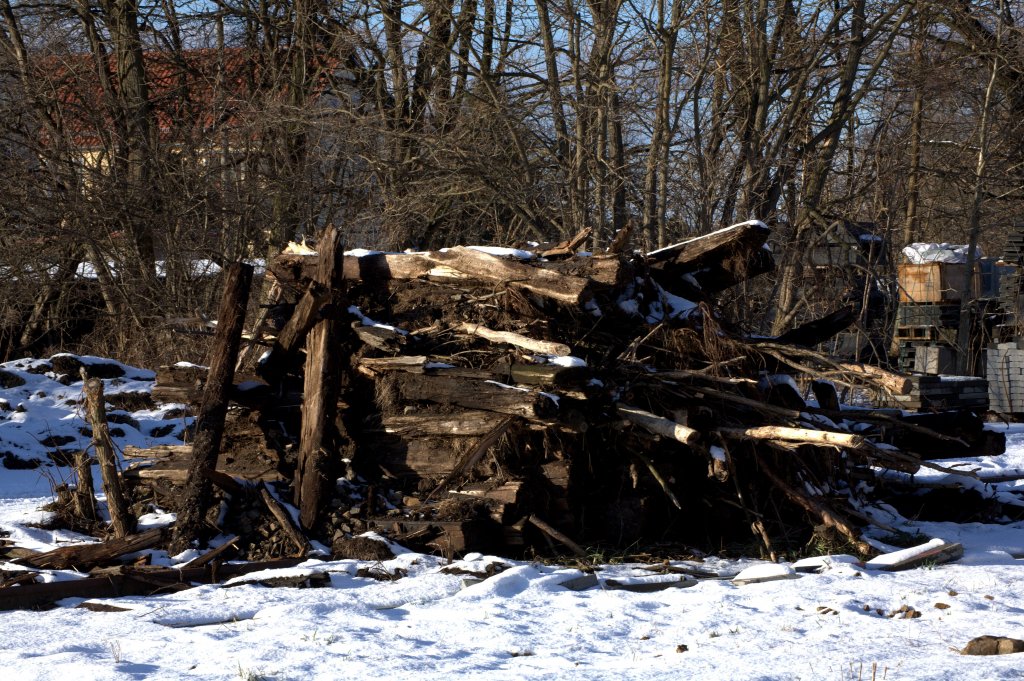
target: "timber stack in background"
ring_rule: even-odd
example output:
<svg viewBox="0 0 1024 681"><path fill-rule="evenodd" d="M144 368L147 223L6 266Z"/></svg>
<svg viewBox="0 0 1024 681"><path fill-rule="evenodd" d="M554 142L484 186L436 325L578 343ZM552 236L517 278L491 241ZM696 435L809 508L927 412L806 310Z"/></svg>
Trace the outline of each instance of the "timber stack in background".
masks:
<svg viewBox="0 0 1024 681"><path fill-rule="evenodd" d="M314 252L285 252L268 264L276 306L261 313L249 339L250 348L269 348L259 360L243 349L233 386L224 388L234 403L225 437L248 442L260 456L241 471L241 447L222 453L216 468L205 473L225 497L250 499L250 509L207 517L226 533L289 526L288 551L305 551L303 536L331 544L342 554L350 535L373 529L406 543L452 553L474 550L577 552L596 544L625 546L670 541L713 550L754 540L772 557L808 541L814 532L840 536L857 550L870 551L860 535L872 521L859 510L869 494L884 494L890 471L910 479L922 467L943 468L929 459L1002 453L1002 436L982 429L983 401L951 416L870 405L922 406L931 386L883 368L837 360L810 349L847 327L856 315L846 307L774 339L746 338L716 313L715 294L772 268L766 225L748 222L653 252L576 254L588 232L562 243L521 249L458 248L416 254L343 253L338 232L329 228ZM173 509L174 488L188 466L188 450L161 450L128 472ZM201 368L165 367L158 373L158 398L199 402L207 388ZM299 510L297 522L267 501L276 479L279 493ZM247 557L270 557L265 546L244 539L236 545Z"/></svg>

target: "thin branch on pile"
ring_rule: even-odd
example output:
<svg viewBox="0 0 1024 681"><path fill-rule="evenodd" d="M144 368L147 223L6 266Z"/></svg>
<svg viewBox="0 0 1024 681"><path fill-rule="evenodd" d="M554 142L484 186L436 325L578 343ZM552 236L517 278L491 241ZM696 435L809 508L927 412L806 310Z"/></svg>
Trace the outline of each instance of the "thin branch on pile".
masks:
<svg viewBox="0 0 1024 681"><path fill-rule="evenodd" d="M527 517L528 521L548 536L564 545L572 551L575 555L586 558L587 554L578 544L546 522L532 514Z"/></svg>
<svg viewBox="0 0 1024 681"><path fill-rule="evenodd" d="M562 357L571 355L572 351L568 345L532 339L517 333L492 330L481 325L465 322L456 328L461 332L481 337L492 342L509 344L518 347L537 353Z"/></svg>
<svg viewBox="0 0 1024 681"><path fill-rule="evenodd" d="M925 460L919 458L914 455L903 452L894 448L880 447L874 443L869 442L863 451L871 452L872 457L879 461L884 462L891 459L917 464L919 466L947 474L952 474L977 479L977 474L970 471L960 471Z"/></svg>
<svg viewBox="0 0 1024 681"><path fill-rule="evenodd" d="M639 337L633 340L629 345L618 357L618 361L635 361L636 357L636 351L653 336L662 329L663 323L658 323L645 335L641 338Z"/></svg>
<svg viewBox="0 0 1024 681"><path fill-rule="evenodd" d="M745 514L755 535L759 538L770 558L773 562L777 560L777 555L763 521L763 515L755 510L748 507L728 444L724 439L719 438L720 445L725 452L726 464L728 472L728 476L732 481L739 504L723 498L728 503L739 507Z"/></svg>
<svg viewBox="0 0 1024 681"><path fill-rule="evenodd" d="M747 407L766 415L772 415L790 420L797 424L802 418L802 412L798 410L772 405L765 402L749 398L733 393L700 386L674 386L678 389L683 389ZM685 396L692 398L693 394Z"/></svg>
<svg viewBox="0 0 1024 681"><path fill-rule="evenodd" d="M634 456L640 460L644 464L671 502L677 509L682 510L682 506L678 499L669 487L667 482L656 468L651 460L638 452L633 452Z"/></svg>
<svg viewBox="0 0 1024 681"><path fill-rule="evenodd" d="M848 522L822 501L814 499L799 491L784 480L761 458L760 462L760 470L789 498L810 513L820 518L825 526L834 528L846 537L863 554L868 554L872 552L872 548L867 543L860 539L858 533Z"/></svg>
<svg viewBox="0 0 1024 681"><path fill-rule="evenodd" d="M472 450L466 453L452 469L450 473L428 494L425 501L428 501L448 486L456 479L470 471L483 456L489 448L496 444L501 437L517 419L515 416L508 416L504 418L479 440Z"/></svg>
<svg viewBox="0 0 1024 681"><path fill-rule="evenodd" d="M860 385L867 384L879 387L895 395L907 395L912 389L912 382L908 377L897 374L869 365L843 362L810 350L764 342L753 344L754 348L803 373L816 377L823 378L847 385ZM794 357L810 361L827 369L817 369L797 361Z"/></svg>
<svg viewBox="0 0 1024 681"><path fill-rule="evenodd" d="M750 378L738 377L718 376L706 373L706 369L698 370L687 370L675 369L677 370L658 372L651 375L660 379L697 379L717 383L732 385L757 385L758 381Z"/></svg>

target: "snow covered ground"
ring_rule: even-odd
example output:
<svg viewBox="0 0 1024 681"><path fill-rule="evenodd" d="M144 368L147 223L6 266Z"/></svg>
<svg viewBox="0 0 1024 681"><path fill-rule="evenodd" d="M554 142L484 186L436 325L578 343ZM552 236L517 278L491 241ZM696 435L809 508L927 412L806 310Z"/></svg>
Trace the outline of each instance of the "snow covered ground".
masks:
<svg viewBox="0 0 1024 681"><path fill-rule="evenodd" d="M1019 586L1024 569L1024 522L1002 525L919 523L886 517L908 531L964 544L965 554L959 562L890 573L839 557L819 561L821 573L796 572L795 566L708 557L702 562L673 562L674 574L660 575L641 565L603 565L591 579L579 570L477 555L453 563L393 546L397 557L375 567L409 572L397 581L383 582L355 575L370 562L313 560L276 574L328 573L329 588L272 588L246 582L270 576L262 573L164 596L91 600L124 609L100 613L77 607L83 599L68 599L52 610L0 612L0 665L4 679L362 679L432 679L472 677L490 679L780 679L834 680L911 679L983 680L1024 678L1024 654L987 657L961 656L958 651L971 639L984 634L1024 638L1024 605ZM25 383L0 390L0 454L8 450L22 459L41 457L46 448L39 442L52 434L82 437L75 403L82 385L53 373L29 373L30 363L0 365ZM32 528L44 515L38 508L50 500L50 482L41 470L0 470L0 529L19 545L40 550L77 539L73 534ZM131 412L119 444L154 444L168 439L166 411ZM946 463L980 469L986 476L1024 468L1024 427L1010 429L1008 452L997 459ZM145 390L153 374L126 366L124 377L107 379L107 392ZM1016 481L981 490L1007 499L1021 490ZM496 562L504 568L487 579L445 572L453 567L483 575ZM48 574L47 579L75 579L81 576L67 571ZM666 579L677 583L673 588L643 591L614 588L653 589ZM12 563L0 563L5 572L24 569ZM681 572L709 573L694 581ZM158 552L154 562L172 562Z"/></svg>

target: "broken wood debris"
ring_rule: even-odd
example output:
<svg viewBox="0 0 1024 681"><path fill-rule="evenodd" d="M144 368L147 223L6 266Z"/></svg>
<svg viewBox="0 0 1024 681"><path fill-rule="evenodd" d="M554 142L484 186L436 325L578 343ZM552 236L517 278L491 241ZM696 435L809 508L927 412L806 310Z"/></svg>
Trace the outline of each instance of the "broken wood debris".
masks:
<svg viewBox="0 0 1024 681"><path fill-rule="evenodd" d="M273 427L281 452L274 472L289 481L301 518L292 545L311 537L331 545L332 538L371 528L443 552L516 547L584 555L593 543L625 544L665 536L693 545L730 542L753 527L758 543L776 545L800 526L808 538L815 525L830 526L861 552L871 550L860 535L867 521L854 502L869 467L915 472L935 442L993 454L1001 443L939 420L924 424L898 410L854 408L841 404L836 386L857 386L891 398L912 395L914 381L884 368L838 360L805 347L841 330L854 318L846 307L777 339L747 338L714 311L714 293L768 271L772 261L764 246L770 230L755 220L650 253L574 254L580 238L514 255L463 247L425 253L341 255L336 231L328 231L315 255L283 254L267 263L282 305L293 305L293 315L256 371L266 387L245 402L259 428ZM341 478L366 480L371 486L357 495ZM980 424L976 412L959 417Z"/></svg>

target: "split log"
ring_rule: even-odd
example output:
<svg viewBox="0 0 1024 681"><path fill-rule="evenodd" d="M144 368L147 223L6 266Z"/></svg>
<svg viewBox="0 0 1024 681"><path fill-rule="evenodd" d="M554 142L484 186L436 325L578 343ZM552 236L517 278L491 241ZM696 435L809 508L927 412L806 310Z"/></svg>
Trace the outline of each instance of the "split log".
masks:
<svg viewBox="0 0 1024 681"><path fill-rule="evenodd" d="M201 403L209 371L208 367L193 365L186 366L163 366L158 369L156 383L152 391L153 399L159 403L178 403L197 405ZM244 385L234 384L229 388L228 396L233 401L241 405L259 409L265 406L270 388L257 377L251 374L243 376L236 376L240 381L244 379Z"/></svg>
<svg viewBox="0 0 1024 681"><path fill-rule="evenodd" d="M380 351L392 353L401 351L407 340L407 336L397 330L380 326L369 326L357 321L352 323L352 328L359 340L365 344Z"/></svg>
<svg viewBox="0 0 1024 681"><path fill-rule="evenodd" d="M510 368L511 379L518 384L582 389L586 387L594 376L593 371L586 366L573 366L569 367L552 364L531 364L513 363Z"/></svg>
<svg viewBox="0 0 1024 681"><path fill-rule="evenodd" d="M670 263L677 265L692 265L696 268L701 266L704 261L713 260L721 260L726 250L741 245L747 246L755 245L759 248L765 243L770 235L770 230L763 222L752 220L737 224L647 253L646 258L651 264Z"/></svg>
<svg viewBox="0 0 1024 681"><path fill-rule="evenodd" d="M759 387L764 395L767 402L773 405L800 411L805 410L807 405L802 395L788 375L771 374L762 378L759 383Z"/></svg>
<svg viewBox="0 0 1024 681"><path fill-rule="evenodd" d="M617 413L625 419L655 434L675 440L686 445L692 445L697 443L701 436L698 431L670 420L625 404L616 404Z"/></svg>
<svg viewBox="0 0 1024 681"><path fill-rule="evenodd" d="M427 364L430 359L426 356L398 356L396 357L373 358L359 357L359 365L370 369L377 372L398 370L413 373L424 373Z"/></svg>
<svg viewBox="0 0 1024 681"><path fill-rule="evenodd" d="M170 548L171 555L184 551L192 541L199 536L203 523L203 517L211 495L211 484L201 471L215 467L222 439L228 404L228 391L232 383L245 317L245 313L253 276L253 266L246 264L236 263L227 268L223 295L218 314L218 323L211 354L209 375L195 428L192 459Z"/></svg>
<svg viewBox="0 0 1024 681"><path fill-rule="evenodd" d="M948 543L936 538L925 544L878 556L867 561L864 565L869 569L893 572L907 570L929 564L941 564L954 561L963 557L964 549L961 543Z"/></svg>
<svg viewBox="0 0 1024 681"><path fill-rule="evenodd" d="M367 450L374 452L373 461L385 471L389 477L426 480L431 479L437 480L447 475L465 451L465 447L460 444L468 440L463 438L418 436L410 435L405 436L383 435L365 437L362 441Z"/></svg>
<svg viewBox="0 0 1024 681"><path fill-rule="evenodd" d="M341 322L334 319L323 319L308 333L304 377L304 399L298 460L294 481L295 503L300 512L300 526L309 531L316 522L333 479L330 474L332 466L329 453L337 438L336 412L341 385L339 380L340 360L338 349L341 331ZM317 277L319 283L331 290L339 290L342 285L341 275L343 251L338 230L329 225L318 245L320 256Z"/></svg>
<svg viewBox="0 0 1024 681"><path fill-rule="evenodd" d="M717 292L774 269L772 255L763 247L771 231L760 221L748 221L648 253L646 257L651 266L651 276L661 285L670 291L679 291L687 275L697 282L699 289L684 291L690 296Z"/></svg>
<svg viewBox="0 0 1024 681"><path fill-rule="evenodd" d="M486 551L496 547L495 537L499 534L499 527L488 517L459 521L418 520L387 518L369 518L367 524L369 529L388 534L397 542L408 544L414 542L440 552L447 557L473 550L481 550Z"/></svg>
<svg viewBox="0 0 1024 681"><path fill-rule="evenodd" d="M457 490L448 490L448 496L454 498L486 500L491 510L490 515L492 519L504 526L512 523L514 519L521 516L521 509L525 501L531 498L528 494L526 484L520 480L512 480L497 486L490 482L478 483L468 483L461 485Z"/></svg>
<svg viewBox="0 0 1024 681"><path fill-rule="evenodd" d="M821 380L814 380L811 385L812 390L818 403L819 408L829 411L839 413L841 410L840 400L835 386L831 381Z"/></svg>
<svg viewBox="0 0 1024 681"><path fill-rule="evenodd" d="M824 431L780 426L763 426L750 428L720 428L716 431L725 436L738 439L755 440L770 440L822 446L833 446L857 449L864 447L866 442L864 437L856 434Z"/></svg>
<svg viewBox="0 0 1024 681"><path fill-rule="evenodd" d="M62 547L26 558L19 559L18 562L31 567L46 569L74 569L80 571L87 571L93 566L114 560L124 555L152 547L161 541L164 536L163 530L154 529L143 533L113 539L103 542Z"/></svg>
<svg viewBox="0 0 1024 681"><path fill-rule="evenodd" d="M795 488L778 475L763 459L760 463L760 470L792 501L809 513L820 518L824 525L834 528L847 538L863 554L868 554L872 552L871 546L862 540L857 532L848 522L822 501L812 498Z"/></svg>
<svg viewBox="0 0 1024 681"><path fill-rule="evenodd" d="M93 430L92 443L99 462L103 488L106 496L108 509L111 519L111 524L116 538L125 538L135 529L135 523L122 490L117 466L117 462L106 418L102 379L89 377L84 384L84 390L87 414Z"/></svg>
<svg viewBox="0 0 1024 681"><path fill-rule="evenodd" d="M129 445L123 448L123 457L127 459L179 460L186 460L192 455L193 445L156 445L151 447L145 448Z"/></svg>
<svg viewBox="0 0 1024 681"><path fill-rule="evenodd" d="M75 453L75 466L77 482L74 490L73 497L76 515L88 523L95 522L99 516L94 491L94 483L91 466L91 458L86 450Z"/></svg>
<svg viewBox="0 0 1024 681"><path fill-rule="evenodd" d="M193 447L189 445L164 445L146 449L129 446L125 448L125 459L138 459L121 474L124 478L144 481L163 480L174 485L184 486L188 479ZM281 475L275 470L268 469L260 473L240 472L218 466L204 470L203 474L219 487L234 494L238 492L240 485L234 478L239 478L244 481L262 481L269 482L281 480Z"/></svg>
<svg viewBox="0 0 1024 681"><path fill-rule="evenodd" d="M428 277L451 280L474 280L509 286L535 294L545 298L571 305L580 305L591 297L588 279L564 275L548 269L532 266L465 247L455 247L443 252L431 252L411 254L373 254L359 257L345 256L342 266L342 277L346 280L359 280L371 282ZM317 266L320 256L280 255L272 261L270 268L275 277L282 281L299 281L312 278L312 271Z"/></svg>
<svg viewBox="0 0 1024 681"><path fill-rule="evenodd" d="M464 247L455 247L444 252L430 253L426 257L440 265L446 266L480 280L497 282L553 300L572 305L581 305L592 296L588 287L589 281L583 278L561 275L555 272L523 264Z"/></svg>
<svg viewBox="0 0 1024 681"><path fill-rule="evenodd" d="M540 354L559 356L569 356L572 352L568 345L559 343L537 340L512 332L498 331L492 330L480 325L466 322L459 325L459 330L470 335L475 335L495 343L504 343L525 349Z"/></svg>
<svg viewBox="0 0 1024 681"><path fill-rule="evenodd" d="M618 290L635 280L635 269L631 262L618 255L602 255L598 255L575 257L559 261L537 263L538 267L565 275L582 278L589 280L591 289L596 292L612 289Z"/></svg>

